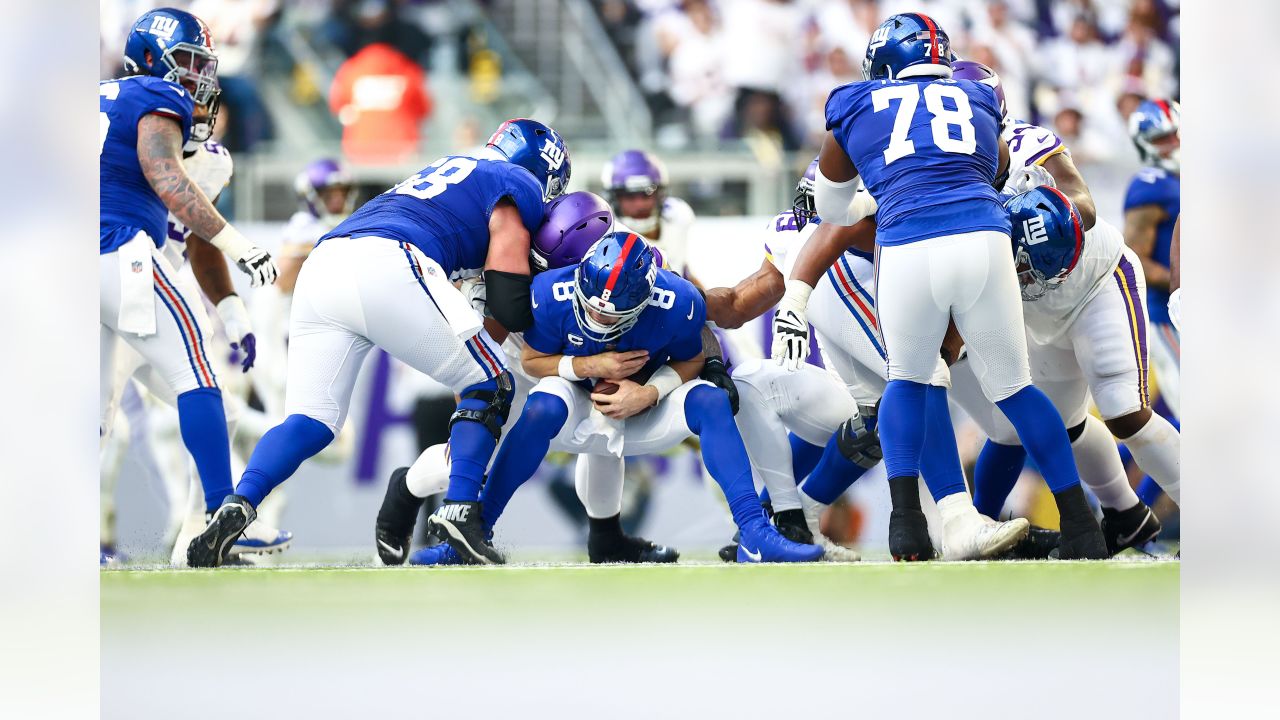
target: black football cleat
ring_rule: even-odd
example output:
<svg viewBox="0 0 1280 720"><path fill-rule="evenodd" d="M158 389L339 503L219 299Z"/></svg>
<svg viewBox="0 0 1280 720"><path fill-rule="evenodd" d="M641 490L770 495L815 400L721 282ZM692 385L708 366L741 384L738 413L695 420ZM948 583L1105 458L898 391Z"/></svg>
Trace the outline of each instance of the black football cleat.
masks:
<svg viewBox="0 0 1280 720"><path fill-rule="evenodd" d="M438 539L449 544L466 564L505 564L505 557L492 545L484 528L480 513L481 503L472 501L446 501L428 518L428 524L433 535Z"/></svg>
<svg viewBox="0 0 1280 720"><path fill-rule="evenodd" d="M799 508L775 512L773 516L773 522L779 533L789 540L802 544L814 544L814 539L806 521L803 510Z"/></svg>
<svg viewBox="0 0 1280 720"><path fill-rule="evenodd" d="M1050 558L1060 545L1061 532L1036 526L1031 526L1027 535L999 559L1020 560L1041 560Z"/></svg>
<svg viewBox="0 0 1280 720"><path fill-rule="evenodd" d="M721 560L728 563L736 563L738 543L740 538L740 532L735 532L732 543L722 547L718 551L718 555Z"/></svg>
<svg viewBox="0 0 1280 720"><path fill-rule="evenodd" d="M925 561L934 559L936 554L929 536L927 520L922 510L905 508L892 510L890 518L889 539L890 552L895 561Z"/></svg>
<svg viewBox="0 0 1280 720"><path fill-rule="evenodd" d="M641 537L629 536L601 538L594 534L588 537L588 553L590 564L617 563L675 563L680 555L676 549L656 544Z"/></svg>
<svg viewBox="0 0 1280 720"><path fill-rule="evenodd" d="M1140 501L1136 506L1127 510L1120 511L1104 507L1101 527L1109 553L1113 555L1129 548L1139 548L1156 539L1163 528L1159 520L1149 507Z"/></svg>
<svg viewBox="0 0 1280 720"><path fill-rule="evenodd" d="M1059 509L1061 534L1057 558L1064 560L1089 559L1105 559L1110 557L1102 531L1085 498L1083 490L1080 484L1054 494Z"/></svg>
<svg viewBox="0 0 1280 720"><path fill-rule="evenodd" d="M379 557L384 565L391 566L402 565L407 559L411 545L411 538L418 513L423 500L415 497L409 492L406 482L408 467L401 467L392 472L375 525L375 546Z"/></svg>
<svg viewBox="0 0 1280 720"><path fill-rule="evenodd" d="M256 511L244 497L236 495L229 495L213 515L204 531L192 540L187 549L187 562L191 568L219 567L226 561L233 544L256 517Z"/></svg>

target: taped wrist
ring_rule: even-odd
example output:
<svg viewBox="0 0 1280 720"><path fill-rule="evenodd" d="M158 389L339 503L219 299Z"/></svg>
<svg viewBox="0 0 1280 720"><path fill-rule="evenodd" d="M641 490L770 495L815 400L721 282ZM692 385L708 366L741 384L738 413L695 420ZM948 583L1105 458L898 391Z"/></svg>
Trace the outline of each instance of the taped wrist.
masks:
<svg viewBox="0 0 1280 720"><path fill-rule="evenodd" d="M682 385L683 383L678 373L668 365L664 365L655 371L646 384L657 389L659 402L673 391Z"/></svg>
<svg viewBox="0 0 1280 720"><path fill-rule="evenodd" d="M483 274L487 290L487 306L490 313L508 332L523 332L529 329L533 323L530 289L532 280L531 276L495 270L485 270Z"/></svg>
<svg viewBox="0 0 1280 720"><path fill-rule="evenodd" d="M229 223L225 223L224 228L208 241L233 260L238 261L247 255L255 246L241 233Z"/></svg>
<svg viewBox="0 0 1280 720"><path fill-rule="evenodd" d="M562 378L572 382L577 382L584 379L577 375L573 367L573 356L563 355L558 363L557 374Z"/></svg>

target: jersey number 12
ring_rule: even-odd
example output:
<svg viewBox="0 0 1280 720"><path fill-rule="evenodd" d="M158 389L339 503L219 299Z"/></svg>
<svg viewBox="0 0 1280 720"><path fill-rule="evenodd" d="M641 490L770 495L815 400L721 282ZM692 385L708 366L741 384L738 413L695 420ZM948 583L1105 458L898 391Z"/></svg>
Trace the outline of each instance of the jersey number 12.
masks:
<svg viewBox="0 0 1280 720"><path fill-rule="evenodd" d="M923 93L926 107L932 115L931 126L933 143L941 150L950 153L973 154L976 149L976 132L972 123L973 113L968 97L960 86L931 83L924 86ZM890 136L888 147L883 151L886 166L898 159L915 153L915 145L908 135L921 93L920 85L913 83L898 85L892 85L875 90L871 94L874 111L878 113L889 108L891 102L897 101L897 110ZM948 109L943 103L944 98L951 98L956 108ZM959 139L951 137L950 127L959 128Z"/></svg>

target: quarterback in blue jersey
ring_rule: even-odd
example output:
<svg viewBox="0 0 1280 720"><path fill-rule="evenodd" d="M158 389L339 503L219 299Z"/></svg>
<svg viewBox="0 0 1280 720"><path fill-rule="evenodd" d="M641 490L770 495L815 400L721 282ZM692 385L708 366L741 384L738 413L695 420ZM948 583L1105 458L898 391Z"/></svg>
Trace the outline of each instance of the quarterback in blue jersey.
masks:
<svg viewBox="0 0 1280 720"><path fill-rule="evenodd" d="M217 507L231 490L228 436L221 393L206 351L207 328L198 290L178 276L172 263L163 255L169 213L191 231L190 258L198 277L221 270L224 287L230 288L221 251L237 261L257 286L274 281L276 270L269 255L248 241L220 215L183 165L183 148L192 136L193 116L200 107L207 114L217 96L217 58L207 26L195 16L179 10L161 9L146 13L134 23L125 44L125 64L130 76L100 83L100 303L101 383L104 435L112 385L115 337L123 339L156 371L176 397L182 438L199 471L208 511Z"/></svg>
<svg viewBox="0 0 1280 720"><path fill-rule="evenodd" d="M226 549L254 516L257 505L304 462L329 444L343 425L359 368L374 345L457 392L461 398L450 424L450 479L447 500L476 496L509 411L514 386L500 348L483 328L482 319L451 281L484 273L491 315L509 331L523 331L533 322L530 304L530 236L542 222L543 201L562 193L570 175L569 155L560 136L544 124L526 118L504 122L479 156L444 157L367 203L320 240L299 271L292 304L285 420L259 441L240 480L207 529L191 543L187 556L192 566L216 566L222 562Z"/></svg>
<svg viewBox="0 0 1280 720"><path fill-rule="evenodd" d="M946 386L931 383L943 341L952 320L964 339L984 393L1011 420L1054 491L1062 519L1061 557L1106 558L1106 544L1083 492L1063 422L1048 398L1031 384L1019 289L1010 248L1010 223L993 185L1007 171L1009 148L1000 136L1001 110L993 88L978 81L952 79L952 56L948 35L928 16L913 13L892 16L873 32L863 63L864 80L835 89L827 101L827 135L823 141L815 183L815 209L825 222L851 226L874 211L877 225L876 311L885 350L888 378L879 418L879 431L895 507L919 513L917 487L927 414L945 412ZM807 348L808 327L804 313L813 286L793 277L774 320L776 358L792 366ZM945 525L990 522L974 511L968 493L954 493L938 504ZM856 193L861 179L871 199Z"/></svg>
<svg viewBox="0 0 1280 720"><path fill-rule="evenodd" d="M705 302L690 282L657 267L651 247L634 232L613 232L596 243L576 267L543 272L532 283L534 325L524 334L523 370L538 381L527 399L522 414L498 452L480 500L482 522L469 527L457 519L458 511L445 504L429 521L465 561L483 563L503 562L501 555L477 551L473 545L484 540L515 490L534 472L550 448L583 454L640 455L667 449L692 434L700 436L706 467L723 489L742 537L737 559L744 562L817 560L822 548L787 541L768 523L754 490L750 463L725 392L697 378L703 366L702 333L706 318Z"/></svg>
<svg viewBox="0 0 1280 720"><path fill-rule="evenodd" d="M1169 316L1171 240L1175 223L1180 213L1180 108L1178 102L1157 99L1143 102L1129 118L1130 134L1145 166L1134 176L1127 190L1124 202L1125 221L1124 238L1140 258L1147 285L1147 307L1155 340L1150 349L1161 398L1175 417L1178 413L1180 402L1180 337Z"/></svg>

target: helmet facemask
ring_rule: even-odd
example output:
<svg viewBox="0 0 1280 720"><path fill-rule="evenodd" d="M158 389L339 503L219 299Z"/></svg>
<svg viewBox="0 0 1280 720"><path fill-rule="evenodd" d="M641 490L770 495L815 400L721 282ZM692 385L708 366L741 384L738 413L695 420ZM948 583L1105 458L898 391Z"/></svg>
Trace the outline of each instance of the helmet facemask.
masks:
<svg viewBox="0 0 1280 720"><path fill-rule="evenodd" d="M648 299L633 308L625 309L616 308L613 303L602 297L587 297L581 290L581 283L575 282L575 294L573 307L577 323L586 336L594 341L604 343L613 342L635 326L648 303ZM602 322L593 317L593 312L613 322Z"/></svg>
<svg viewBox="0 0 1280 720"><path fill-rule="evenodd" d="M190 43L179 43L165 49L159 60L168 69L163 79L183 86L192 96L196 105L206 106L210 104L219 91L217 80L217 57L212 51L202 46Z"/></svg>
<svg viewBox="0 0 1280 720"><path fill-rule="evenodd" d="M817 217L814 195L814 181L806 177L802 177L797 186L792 208L792 213L795 220L797 231L802 229Z"/></svg>

